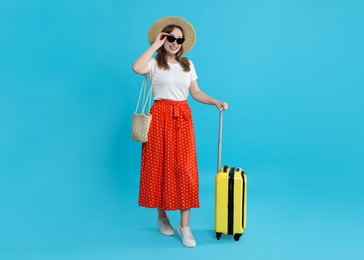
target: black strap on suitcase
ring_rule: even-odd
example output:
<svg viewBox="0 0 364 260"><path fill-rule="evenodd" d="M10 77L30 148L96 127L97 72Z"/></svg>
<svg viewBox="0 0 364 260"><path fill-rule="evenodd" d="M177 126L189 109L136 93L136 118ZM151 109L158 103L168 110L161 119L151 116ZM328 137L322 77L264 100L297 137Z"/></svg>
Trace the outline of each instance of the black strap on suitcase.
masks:
<svg viewBox="0 0 364 260"><path fill-rule="evenodd" d="M228 199L228 233L229 235L233 235L234 217L234 182L235 168L230 168L229 176L229 180Z"/></svg>

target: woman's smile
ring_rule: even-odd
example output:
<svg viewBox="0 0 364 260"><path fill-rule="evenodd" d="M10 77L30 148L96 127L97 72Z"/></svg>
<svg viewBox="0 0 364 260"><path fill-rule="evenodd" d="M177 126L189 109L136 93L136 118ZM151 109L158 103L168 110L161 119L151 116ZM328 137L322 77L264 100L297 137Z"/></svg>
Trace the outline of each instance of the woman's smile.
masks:
<svg viewBox="0 0 364 260"><path fill-rule="evenodd" d="M169 45L169 48L173 51L177 50L180 48L177 46L173 45Z"/></svg>

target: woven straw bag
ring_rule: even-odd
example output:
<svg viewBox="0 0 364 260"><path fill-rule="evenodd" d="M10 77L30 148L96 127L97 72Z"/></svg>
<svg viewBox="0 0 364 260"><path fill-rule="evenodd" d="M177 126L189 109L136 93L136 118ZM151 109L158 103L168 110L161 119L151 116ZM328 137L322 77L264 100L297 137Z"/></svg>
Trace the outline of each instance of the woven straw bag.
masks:
<svg viewBox="0 0 364 260"><path fill-rule="evenodd" d="M148 135L150 124L152 119L152 115L150 114L150 110L152 99L152 91L154 78L156 67L155 65L154 69L151 85L147 95L147 75L144 76L137 104L136 109L132 117L132 140L139 142L144 143L148 141ZM142 110L140 114L137 113L139 108L140 100L143 95L142 104ZM145 109L148 103L148 110L145 114Z"/></svg>

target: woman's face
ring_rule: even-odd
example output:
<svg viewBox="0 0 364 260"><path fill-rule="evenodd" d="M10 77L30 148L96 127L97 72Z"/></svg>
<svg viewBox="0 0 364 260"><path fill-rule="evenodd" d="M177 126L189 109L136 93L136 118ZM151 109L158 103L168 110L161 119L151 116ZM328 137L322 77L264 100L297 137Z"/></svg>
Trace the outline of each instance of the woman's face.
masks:
<svg viewBox="0 0 364 260"><path fill-rule="evenodd" d="M172 43L167 40L166 40L163 46L169 55L173 56L180 50L181 46L182 45L177 44L177 42L176 41L172 42ZM175 27L171 33L168 34L171 35L175 37L176 38L183 38L183 36L182 31L178 28Z"/></svg>

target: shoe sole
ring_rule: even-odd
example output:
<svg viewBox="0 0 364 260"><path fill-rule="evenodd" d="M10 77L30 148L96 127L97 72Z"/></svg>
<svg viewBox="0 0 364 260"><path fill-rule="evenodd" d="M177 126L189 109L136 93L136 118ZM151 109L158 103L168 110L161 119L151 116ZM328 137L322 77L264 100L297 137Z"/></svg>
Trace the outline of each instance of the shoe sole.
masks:
<svg viewBox="0 0 364 260"><path fill-rule="evenodd" d="M160 231L161 234L167 236L174 236L174 233L170 234L162 233L164 232Z"/></svg>

